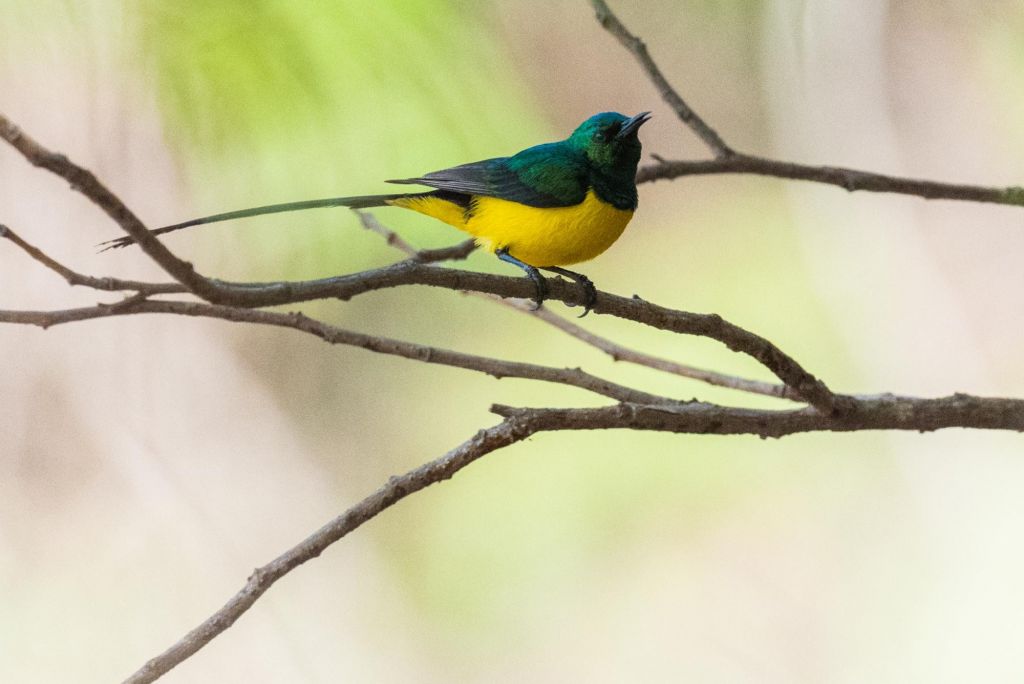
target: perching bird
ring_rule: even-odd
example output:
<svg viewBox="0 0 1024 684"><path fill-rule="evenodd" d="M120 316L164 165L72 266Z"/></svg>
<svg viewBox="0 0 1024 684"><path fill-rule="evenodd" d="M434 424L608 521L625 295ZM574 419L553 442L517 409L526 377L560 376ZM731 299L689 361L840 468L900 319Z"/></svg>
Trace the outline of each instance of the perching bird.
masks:
<svg viewBox="0 0 1024 684"><path fill-rule="evenodd" d="M154 236L198 225L265 214L340 206L358 209L389 205L410 209L440 220L473 235L480 244L494 253L498 258L522 268L535 284L537 308L543 303L548 287L538 268L569 277L584 287L584 316L596 302L595 285L585 276L562 267L598 257L620 237L638 205L635 177L641 154L638 130L651 116L647 111L628 118L618 113L606 112L589 117L565 140L531 147L512 156L484 160L429 173L421 177L388 182L425 185L436 189L429 192L341 197L262 206L199 218L153 230ZM129 236L103 243L109 248L124 247L135 242Z"/></svg>

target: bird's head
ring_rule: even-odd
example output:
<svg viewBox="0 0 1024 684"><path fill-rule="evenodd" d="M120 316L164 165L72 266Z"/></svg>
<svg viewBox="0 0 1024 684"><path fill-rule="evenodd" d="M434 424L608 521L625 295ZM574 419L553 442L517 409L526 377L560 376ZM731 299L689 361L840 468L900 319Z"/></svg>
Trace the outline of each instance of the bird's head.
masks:
<svg viewBox="0 0 1024 684"><path fill-rule="evenodd" d="M651 116L650 112L642 112L632 117L613 112L604 112L592 116L585 121L573 132L568 141L572 147L584 153L592 164L605 171L619 171L634 174L641 156L641 144L638 138L639 129Z"/></svg>

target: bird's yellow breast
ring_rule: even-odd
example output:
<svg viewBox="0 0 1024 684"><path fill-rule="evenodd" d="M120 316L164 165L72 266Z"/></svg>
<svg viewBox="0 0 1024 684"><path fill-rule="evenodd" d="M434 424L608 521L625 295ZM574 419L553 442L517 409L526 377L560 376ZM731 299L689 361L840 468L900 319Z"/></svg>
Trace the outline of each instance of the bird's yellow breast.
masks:
<svg viewBox="0 0 1024 684"><path fill-rule="evenodd" d="M514 257L533 266L563 266L590 260L608 249L621 235L633 215L633 211L619 209L598 198L590 189L582 203L567 207L538 208L506 200L484 196L475 196L468 209L437 197L425 196L393 200L392 204L414 210L450 224L475 236L480 244L491 251L506 249Z"/></svg>

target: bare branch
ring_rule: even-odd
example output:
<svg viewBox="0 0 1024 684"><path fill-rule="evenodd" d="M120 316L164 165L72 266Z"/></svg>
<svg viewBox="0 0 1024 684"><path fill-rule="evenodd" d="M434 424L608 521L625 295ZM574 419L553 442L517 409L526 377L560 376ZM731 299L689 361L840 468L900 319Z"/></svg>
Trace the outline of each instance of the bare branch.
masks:
<svg viewBox="0 0 1024 684"><path fill-rule="evenodd" d="M631 363L675 375L704 382L711 385L778 398L803 402L802 398L786 385L757 381L694 367L644 353L625 346L593 333L545 308L534 310L528 300L494 298L499 302L528 314L547 323L573 337L611 356L613 360Z"/></svg>
<svg viewBox="0 0 1024 684"><path fill-rule="evenodd" d="M415 258L419 263L430 263L453 260L464 260L479 247L475 239L471 238L450 246L431 249L423 249L419 250Z"/></svg>
<svg viewBox="0 0 1024 684"><path fill-rule="evenodd" d="M629 404L591 409L528 409L494 406L492 410L505 418L502 422L479 433L447 454L399 477L392 477L386 485L250 576L244 587L217 611L161 655L153 658L126 680L126 684L141 684L155 681L234 624L273 584L302 564L314 558L356 528L404 498L432 484L451 478L455 473L485 455L544 431L611 429L633 429L698 434L749 434L764 437L779 437L800 432L887 429L925 431L954 427L964 427L1024 431L1024 400L977 398L965 394L939 399L918 399L888 396L852 399L851 411L841 417L824 415L810 408L785 412L728 408L698 402L670 407Z"/></svg>
<svg viewBox="0 0 1024 684"><path fill-rule="evenodd" d="M23 239L7 226L0 224L0 237L8 240L24 251L33 259L52 271L61 276L72 286L84 286L101 291L136 291L147 295L158 294L184 293L188 291L185 287L178 283L153 283L141 281L126 280L108 277L94 277L78 273L60 263Z"/></svg>
<svg viewBox="0 0 1024 684"><path fill-rule="evenodd" d="M796 401L803 401L792 389L784 385L761 382L697 368L639 352L594 334L545 308L535 309L531 301L522 299L500 297L481 293L467 292L504 305L544 321L574 337L608 354L616 361L624 361L687 378L701 381L716 386ZM422 253L403 239L396 232L384 225L372 214L359 212L364 227L384 237L387 243L409 256L419 257Z"/></svg>
<svg viewBox="0 0 1024 684"><path fill-rule="evenodd" d="M676 113L680 120L699 136L712 151L716 158L727 158L736 153L724 141L695 111L690 108L674 88L670 85L658 66L651 57L643 41L629 32L608 6L604 0L590 0L599 23L621 43L637 60L657 89L662 98Z"/></svg>
<svg viewBox="0 0 1024 684"><path fill-rule="evenodd" d="M620 385L587 373L579 369L560 368L496 359L355 332L329 325L300 313L279 313L195 302L146 300L144 293L138 293L120 302L58 311L18 311L0 310L0 323L35 325L44 329L57 325L93 319L149 313L173 314L295 329L315 336L329 343L357 347L382 354L397 356L426 363L443 365L481 372L498 379L512 377L561 384L586 390L618 401L651 404L677 404L681 402Z"/></svg>
<svg viewBox="0 0 1024 684"><path fill-rule="evenodd" d="M488 453L522 440L532 434L528 422L511 417L493 427L480 431L472 438L441 457L403 475L391 478L383 487L330 522L271 562L255 570L242 589L214 614L163 653L153 658L125 680L125 684L142 684L155 681L196 652L229 627L257 601L274 583L299 566L323 553L327 548L378 514L410 495L430 485L450 478L457 472Z"/></svg>
<svg viewBox="0 0 1024 684"><path fill-rule="evenodd" d="M31 138L0 112L0 138L6 141L25 157L33 165L46 169L67 181L74 190L82 194L101 209L138 243L141 249L176 280L184 285L192 292L210 301L215 301L222 292L220 283L199 274L191 264L176 257L155 237L124 203L89 171L73 163L64 155L50 151Z"/></svg>
<svg viewBox="0 0 1024 684"><path fill-rule="evenodd" d="M798 395L785 385L761 382L697 368L639 352L592 333L545 308L535 309L531 301L513 298L505 298L479 293L467 292L466 294L479 296L537 318L574 337L608 354L616 361L625 361L664 372L704 382L712 385L774 397L802 401ZM397 233L380 222L375 215L365 212L357 212L365 228L383 237L387 243L410 257L418 258L422 253L405 240Z"/></svg>
<svg viewBox="0 0 1024 684"><path fill-rule="evenodd" d="M664 76L641 39L629 32L603 0L589 0L601 25L632 53L662 96L682 121L696 133L714 153L714 159L689 161L666 161L655 155L658 164L645 166L639 170L636 182L641 183L684 176L733 173L762 175L835 185L850 191L866 191L914 195L929 199L944 199L1024 206L1024 186L992 187L947 183L893 176L840 167L807 165L771 159L737 152L724 142L720 135L689 107Z"/></svg>
<svg viewBox="0 0 1024 684"><path fill-rule="evenodd" d="M624 361L687 378L701 381L713 385L774 397L802 401L798 395L785 385L761 382L697 368L639 352L592 333L545 308L535 309L532 302L528 300L501 297L479 293L467 292L466 294L479 296L537 318L570 335L608 354L616 361ZM383 224L373 215L367 212L358 212L365 228L383 237L387 243L407 255L415 258L423 254L395 232Z"/></svg>
<svg viewBox="0 0 1024 684"><path fill-rule="evenodd" d="M451 246L435 249L421 250L416 248L393 230L382 224L373 213L355 210L364 228L383 237L389 246L394 247L414 260L421 263L432 263L440 261L464 259L477 248L476 240L472 238Z"/></svg>
<svg viewBox="0 0 1024 684"><path fill-rule="evenodd" d="M521 298L532 296L532 284L524 279L443 268L409 261L405 261L390 266L348 275L310 281L257 284L221 284L219 299L232 306L245 308L288 304L325 298L347 299L372 291L413 284L427 285L460 291L468 290ZM593 310L675 333L707 337L720 341L734 351L749 355L765 366L802 398L826 414L842 408L842 399L835 396L824 383L805 370L801 365L766 339L730 323L715 314L697 314L673 310L644 301L637 296L628 299L600 291ZM573 284L555 278L549 284L548 299L574 304L582 304L580 289ZM10 322L26 322L14 319L17 312L8 312Z"/></svg>
<svg viewBox="0 0 1024 684"><path fill-rule="evenodd" d="M751 174L834 185L849 191L862 191L910 195L930 199L942 199L1019 206L1024 206L1024 187L991 187L948 183L886 175L841 167L804 165L737 153L727 158L687 161L662 161L640 168L637 177L637 184L685 176L719 174Z"/></svg>
<svg viewBox="0 0 1024 684"><path fill-rule="evenodd" d="M419 251L400 235L380 222L373 213L365 211L354 210L364 228L383 237L388 245L394 247L408 256L414 258L418 257Z"/></svg>
<svg viewBox="0 0 1024 684"><path fill-rule="evenodd" d="M1024 432L1024 399L986 398L962 394L943 398L927 399L889 395L854 397L848 396L849 406L842 415L824 415L810 408L782 411L735 408L697 402L674 406L642 406L626 404L595 409L523 409L498 406L491 408L498 416L524 418L535 432L552 430L624 429L662 431L691 434L754 435L764 438L776 438L804 432L845 432L875 430L904 430L925 432L948 428L964 428Z"/></svg>
<svg viewBox="0 0 1024 684"><path fill-rule="evenodd" d="M224 284L222 299L229 305L248 307L280 305L333 297L345 300L372 291L413 284L427 285L460 291L477 291L508 297L528 298L533 295L532 284L525 279L443 268L405 261L390 266L348 275L310 281L260 284ZM842 409L841 402L828 388L793 359L767 340L726 321L716 314L696 314L669 309L645 301L636 296L629 299L599 291L594 310L675 333L708 337L720 341L734 351L749 355L764 365L805 400L826 413ZM573 284L554 278L549 284L548 299L562 301L571 305L582 304L580 289Z"/></svg>

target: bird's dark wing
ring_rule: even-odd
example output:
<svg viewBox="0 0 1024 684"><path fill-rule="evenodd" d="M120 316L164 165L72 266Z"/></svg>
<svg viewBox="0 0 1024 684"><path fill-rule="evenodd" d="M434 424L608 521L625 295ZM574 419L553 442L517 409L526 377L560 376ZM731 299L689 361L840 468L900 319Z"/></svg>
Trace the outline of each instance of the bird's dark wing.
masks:
<svg viewBox="0 0 1024 684"><path fill-rule="evenodd" d="M564 153L556 144L532 147L514 156L484 160L429 173L421 177L388 181L403 184L420 184L446 191L472 195L490 196L540 208L571 206L583 202L588 186L586 166L573 157Z"/></svg>

